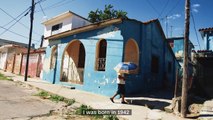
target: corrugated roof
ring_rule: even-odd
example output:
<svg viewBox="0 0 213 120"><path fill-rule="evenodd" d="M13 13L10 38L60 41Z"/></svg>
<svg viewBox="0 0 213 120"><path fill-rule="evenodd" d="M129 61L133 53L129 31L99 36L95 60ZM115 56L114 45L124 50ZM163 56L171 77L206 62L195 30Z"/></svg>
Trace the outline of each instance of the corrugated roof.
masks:
<svg viewBox="0 0 213 120"><path fill-rule="evenodd" d="M210 28L203 28L199 29L200 33L202 31L213 31L213 27L208 27Z"/></svg>

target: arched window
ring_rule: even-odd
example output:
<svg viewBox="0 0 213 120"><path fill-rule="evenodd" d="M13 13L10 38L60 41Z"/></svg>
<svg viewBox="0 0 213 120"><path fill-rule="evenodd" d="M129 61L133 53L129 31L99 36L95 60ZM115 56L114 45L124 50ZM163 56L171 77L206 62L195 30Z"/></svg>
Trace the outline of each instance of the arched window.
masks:
<svg viewBox="0 0 213 120"><path fill-rule="evenodd" d="M96 70L99 71L105 71L106 60L107 48L107 43L105 39L103 39L99 41L96 46L96 65L95 63L96 67Z"/></svg>
<svg viewBox="0 0 213 120"><path fill-rule="evenodd" d="M64 50L64 52L62 58L61 75L61 81L66 82L76 83L79 84L83 84L84 69L85 63L85 57L86 57L84 45L78 40L72 40L66 47Z"/></svg>
<svg viewBox="0 0 213 120"><path fill-rule="evenodd" d="M130 39L126 42L125 47L124 58L124 62L132 62L136 64L137 65L139 65L139 49L137 43L134 39Z"/></svg>
<svg viewBox="0 0 213 120"><path fill-rule="evenodd" d="M50 69L54 69L55 67L56 60L57 56L57 47L55 45L52 49L51 54L50 67Z"/></svg>
<svg viewBox="0 0 213 120"><path fill-rule="evenodd" d="M82 43L80 43L79 49L78 62L78 68L84 68L85 62L85 49Z"/></svg>

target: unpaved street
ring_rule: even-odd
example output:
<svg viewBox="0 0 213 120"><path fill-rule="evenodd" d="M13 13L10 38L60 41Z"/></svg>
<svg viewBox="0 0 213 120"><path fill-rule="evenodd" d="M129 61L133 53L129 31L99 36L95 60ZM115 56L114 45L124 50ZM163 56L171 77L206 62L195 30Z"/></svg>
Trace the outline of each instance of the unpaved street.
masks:
<svg viewBox="0 0 213 120"><path fill-rule="evenodd" d="M49 111L55 108L55 104L47 100L43 100L36 96L34 96L32 95L36 93L36 91L37 90L28 88L28 89L17 86L16 83L9 81L0 80L0 120L13 119L29 119L36 116L40 116L44 115L49 114Z"/></svg>

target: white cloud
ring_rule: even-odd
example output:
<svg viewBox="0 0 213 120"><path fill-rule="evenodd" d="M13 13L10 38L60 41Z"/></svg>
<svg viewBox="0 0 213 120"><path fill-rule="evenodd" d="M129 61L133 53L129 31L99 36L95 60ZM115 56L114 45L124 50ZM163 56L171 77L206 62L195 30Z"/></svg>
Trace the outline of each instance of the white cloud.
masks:
<svg viewBox="0 0 213 120"><path fill-rule="evenodd" d="M200 6L200 4L193 4L192 7L192 11L196 13L200 12L199 11L198 9Z"/></svg>
<svg viewBox="0 0 213 120"><path fill-rule="evenodd" d="M173 19L174 20L181 17L181 14L174 14L172 15L167 17L167 19Z"/></svg>
<svg viewBox="0 0 213 120"><path fill-rule="evenodd" d="M200 4L193 4L192 7L200 7Z"/></svg>

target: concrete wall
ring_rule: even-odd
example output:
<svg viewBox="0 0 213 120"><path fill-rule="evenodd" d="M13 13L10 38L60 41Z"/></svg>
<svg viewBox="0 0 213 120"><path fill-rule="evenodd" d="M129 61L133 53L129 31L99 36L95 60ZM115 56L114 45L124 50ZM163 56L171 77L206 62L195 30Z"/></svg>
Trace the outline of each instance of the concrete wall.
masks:
<svg viewBox="0 0 213 120"><path fill-rule="evenodd" d="M88 25L91 23L83 19L78 16L73 15L71 19L73 20L71 20L72 28L72 29L80 27L87 25Z"/></svg>
<svg viewBox="0 0 213 120"><path fill-rule="evenodd" d="M33 77L40 77L42 70L43 63L42 62L42 55L44 55L44 53L31 53L29 57L29 63L28 67L29 65L28 70L28 76ZM25 75L26 61L26 54L24 54L22 58L21 73L20 71L21 75L25 76L23 75Z"/></svg>
<svg viewBox="0 0 213 120"><path fill-rule="evenodd" d="M171 61L172 65L172 72L168 76L168 80L171 84L174 80L175 66L176 65L174 56L172 56L172 50L167 50L168 44L166 47L166 41L162 35L159 27L155 22L145 25L139 22L128 20L124 20L121 24L113 25L104 28L82 33L67 37L57 40L52 40L50 44L46 50L46 55L44 61L43 75L43 79L52 83L75 86L76 88L99 94L110 96L115 92L117 88L116 81L116 73L113 68L120 62L124 61L125 49L126 44L129 39L133 39L138 47L139 49L139 59L138 68L139 66L138 74L132 74L127 76L126 84L127 94L140 94L145 92L163 87L163 81L164 75L166 71L166 61ZM61 74L61 65L63 58L63 54L66 46L73 40L79 40L84 45L86 53L85 61L84 74L84 79L83 84L77 84L66 82L60 82ZM96 45L100 39L104 39L107 41L107 45L106 66L105 71L99 71L95 70ZM53 46L57 46L57 60L55 69L50 69L49 63L50 63L51 50ZM159 57L159 73L155 74L151 73L151 63L152 55L155 55Z"/></svg>
<svg viewBox="0 0 213 120"><path fill-rule="evenodd" d="M71 17L67 17L61 20L59 20L53 23L46 25L44 29L44 37L47 37L52 35L52 26L62 23L62 28L60 32L65 32L63 31L71 30L72 26L71 21L72 18Z"/></svg>

